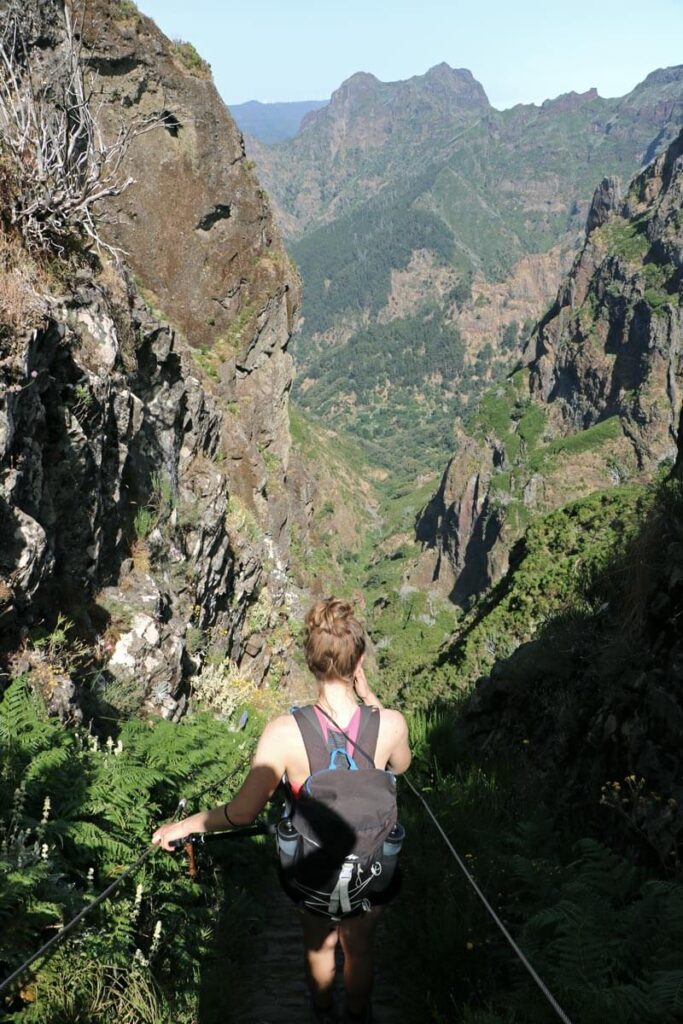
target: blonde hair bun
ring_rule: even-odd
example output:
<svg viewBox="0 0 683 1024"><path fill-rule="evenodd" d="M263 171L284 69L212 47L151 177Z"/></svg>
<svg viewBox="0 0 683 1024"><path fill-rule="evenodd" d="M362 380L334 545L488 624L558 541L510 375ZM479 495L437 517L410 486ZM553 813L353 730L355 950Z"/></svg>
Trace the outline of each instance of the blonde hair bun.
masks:
<svg viewBox="0 0 683 1024"><path fill-rule="evenodd" d="M364 628L355 615L353 606L347 601L332 597L317 602L305 616L306 635L304 647L308 666L318 680L322 681L334 678L351 679L360 658L364 652L366 644Z"/></svg>

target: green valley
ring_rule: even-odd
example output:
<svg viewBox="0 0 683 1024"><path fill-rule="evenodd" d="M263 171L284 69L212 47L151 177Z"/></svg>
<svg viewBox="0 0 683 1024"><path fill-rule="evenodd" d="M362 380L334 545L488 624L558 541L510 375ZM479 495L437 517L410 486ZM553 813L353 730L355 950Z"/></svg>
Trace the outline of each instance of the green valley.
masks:
<svg viewBox="0 0 683 1024"><path fill-rule="evenodd" d="M381 83L371 76L353 76L292 140L253 151L304 282L303 325L296 340L297 400L318 417L333 414L335 427L354 430L371 445L377 437L398 469L411 433L400 424L428 431L427 446L442 463L454 444L450 425L494 378L511 370L529 334L524 332L509 348L503 338L543 313L581 236L594 187L606 175L629 177L674 138L683 110L683 81L681 67L654 72L627 96L607 101L592 91L502 111L494 110L469 73L442 65L407 82ZM364 385L376 360L386 360L426 305L445 330L454 330L463 341L464 362L450 362L438 382L448 401L440 410L430 398L433 364L428 357L412 376L412 389L384 392L381 379L371 393ZM411 349L420 360L421 340L417 330ZM423 106L420 119L411 115L418 96ZM397 385L403 372L400 359L394 373ZM343 148L337 141L343 124Z"/></svg>

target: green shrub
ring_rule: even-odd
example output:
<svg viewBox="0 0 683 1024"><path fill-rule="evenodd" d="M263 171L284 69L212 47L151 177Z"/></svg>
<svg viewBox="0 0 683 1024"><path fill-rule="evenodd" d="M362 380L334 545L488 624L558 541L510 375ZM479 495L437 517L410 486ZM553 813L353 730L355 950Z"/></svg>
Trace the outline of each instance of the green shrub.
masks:
<svg viewBox="0 0 683 1024"><path fill-rule="evenodd" d="M114 0L112 7L112 16L117 21L121 21L135 19L139 16L139 11L137 5L131 0Z"/></svg>
<svg viewBox="0 0 683 1024"><path fill-rule="evenodd" d="M598 229L607 246L609 252L629 262L640 263L648 251L649 243L644 232L645 225L641 222L636 223L617 216L610 220L602 227Z"/></svg>
<svg viewBox="0 0 683 1024"><path fill-rule="evenodd" d="M642 488L622 487L597 493L535 520L512 552L510 572L463 620L443 661L443 670L458 686L467 686L489 671L495 661L507 657L522 644L532 639L538 629L553 616L570 610L585 608L585 596L581 588L588 576L607 563L617 542L635 530L649 501L647 494Z"/></svg>
<svg viewBox="0 0 683 1024"><path fill-rule="evenodd" d="M647 288L644 292L644 296L645 300L655 313L659 312L661 308L667 304L671 303L671 296L665 291L655 288Z"/></svg>
<svg viewBox="0 0 683 1024"><path fill-rule="evenodd" d="M138 540L142 541L146 540L156 525L157 517L153 509L146 507L139 507L134 518L134 526L135 536Z"/></svg>
<svg viewBox="0 0 683 1024"><path fill-rule="evenodd" d="M202 58L192 43L179 39L173 40L173 52L180 62L189 72L197 77L209 77L211 73L211 69L209 63Z"/></svg>
<svg viewBox="0 0 683 1024"><path fill-rule="evenodd" d="M240 670L234 662L227 658L219 663L208 662L203 666L199 675L193 678L192 683L193 695L200 704L209 709L223 720L229 720L237 709L245 705L256 690L254 682Z"/></svg>
<svg viewBox="0 0 683 1024"><path fill-rule="evenodd" d="M464 745L459 705L413 718L410 737L418 760L411 773L465 864L527 956L571 1019L594 1024L610 1019L625 1024L673 1024L680 1014L682 1002L683 883L657 880L599 841L579 832L579 839L555 823L555 808L544 803L534 770L523 750L513 758L493 750L484 764ZM393 924L385 939L385 949L392 962L400 964L399 993L405 1019L453 1020L492 1024L541 1024L553 1018L547 1003L494 924L425 813L399 780L400 817L406 828L403 890L391 911ZM446 962L450 970L436 972L433 965Z"/></svg>
<svg viewBox="0 0 683 1024"><path fill-rule="evenodd" d="M229 496L228 503L226 521L229 530L241 535L248 541L254 543L263 538L263 532L256 519L255 515L239 497L234 493Z"/></svg>

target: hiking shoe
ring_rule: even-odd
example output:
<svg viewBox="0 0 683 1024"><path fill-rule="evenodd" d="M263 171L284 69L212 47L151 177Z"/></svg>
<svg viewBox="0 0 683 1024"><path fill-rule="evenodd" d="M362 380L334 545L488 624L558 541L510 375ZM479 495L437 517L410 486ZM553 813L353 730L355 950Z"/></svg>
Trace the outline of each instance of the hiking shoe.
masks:
<svg viewBox="0 0 683 1024"><path fill-rule="evenodd" d="M311 1019L317 1024L339 1024L339 1020L334 1005L332 1005L328 1008L322 1009L317 1007L311 1002Z"/></svg>
<svg viewBox="0 0 683 1024"><path fill-rule="evenodd" d="M368 1006L365 1011L359 1014L352 1013L347 1007L344 1011L343 1024L372 1024L373 1019L371 1006Z"/></svg>

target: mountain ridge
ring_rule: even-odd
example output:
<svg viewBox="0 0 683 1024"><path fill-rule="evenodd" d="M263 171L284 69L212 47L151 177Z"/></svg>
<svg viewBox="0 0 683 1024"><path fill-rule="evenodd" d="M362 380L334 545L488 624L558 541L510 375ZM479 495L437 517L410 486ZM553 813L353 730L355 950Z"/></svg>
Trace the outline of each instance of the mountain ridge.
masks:
<svg viewBox="0 0 683 1024"><path fill-rule="evenodd" d="M657 69L621 97L603 99L594 88L581 93L571 92L548 98L540 104L521 103L501 111L490 105L484 89L468 69L454 69L442 62L423 74L395 82L382 82L369 72L357 72L344 81L333 94L328 106L308 116L299 134L285 143L265 148L252 147L252 154L261 168L273 200L275 211L286 234L293 235L293 224L283 214L293 212L289 206L282 207L282 198L288 187L287 182L273 180L270 165L277 167L278 175L287 179L287 157L306 160L306 153L301 147L311 147L311 133L329 131L329 122L338 112L346 119L368 112L354 110L352 100L366 102L368 96L383 95L384 101L392 104L399 123L406 121L399 105L405 94L416 91L423 102L433 101L431 108L442 117L442 126L462 124L463 104L457 111L438 109L434 83L459 83L455 91L461 100L469 95L472 100L471 111L493 118L488 127L505 131L507 121L518 127L520 121L534 120L536 115L570 111L596 101L597 124L603 127L614 117L623 114L630 101L655 88L677 85L683 81L683 65ZM308 211L294 233L300 232L316 221L317 214ZM320 148L321 139L316 144L316 159L324 158L324 147ZM415 142L408 139L403 139L408 151ZM436 126L433 122L430 126L432 135ZM425 116L427 109L423 108L420 115ZM332 179L338 177L333 168ZM324 213L323 221L330 218Z"/></svg>
<svg viewBox="0 0 683 1024"><path fill-rule="evenodd" d="M412 451L418 463L427 450L434 470L453 452L453 427L492 380L511 369L535 321L546 309L581 242L596 180L617 174L626 180L667 145L683 120L683 67L655 72L622 99L604 100L592 90L564 95L541 106L523 105L499 113L489 107L474 111L435 99L428 76L418 76L412 86L432 97L419 118L402 103L403 90L368 77L363 88L388 91L393 100L375 119L376 99L348 115L345 106L325 108L297 138L279 149L277 172L262 165L259 172L279 194L273 200L304 281L303 324L293 344L299 371L295 389L298 401L310 412L360 436L369 447L381 443L387 450L384 463L409 473L407 454ZM424 338L423 324L431 320L430 340L439 347L455 330L464 352L464 365L455 346L450 365L439 358L439 382L425 363L408 383L399 367L408 355L410 330ZM382 367L373 389L359 385L355 368L361 350L367 366ZM395 373L385 366L387 346L395 346Z"/></svg>
<svg viewBox="0 0 683 1024"><path fill-rule="evenodd" d="M330 100L315 100L268 102L252 100L238 104L228 104L229 109L241 132L265 144L278 142L294 136L310 113L327 104Z"/></svg>

